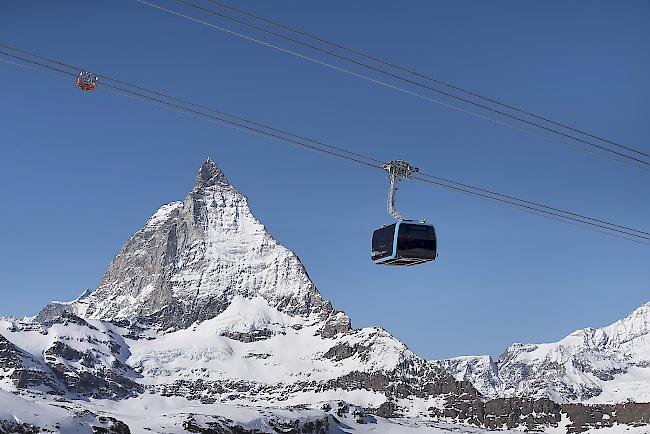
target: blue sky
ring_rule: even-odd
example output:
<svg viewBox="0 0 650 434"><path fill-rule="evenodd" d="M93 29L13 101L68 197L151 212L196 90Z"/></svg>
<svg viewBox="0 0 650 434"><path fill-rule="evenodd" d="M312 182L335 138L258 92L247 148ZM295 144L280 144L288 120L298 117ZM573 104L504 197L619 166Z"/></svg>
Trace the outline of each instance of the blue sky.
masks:
<svg viewBox="0 0 650 434"><path fill-rule="evenodd" d="M465 354L499 354L509 343L555 341L578 328L609 324L650 299L650 248L416 183L403 183L398 196L401 211L436 224L441 257L434 264L404 269L376 266L368 260L371 230L391 220L385 210L386 179L380 173L108 93L80 94L71 82L0 63L0 186L2 241L0 252L0 315L34 314L50 299L73 299L86 288L94 288L121 245L162 204L183 198L191 188L197 167L209 155L220 165L234 185L248 196L254 213L280 241L298 254L322 293L352 317L354 326L381 325L424 357L439 358ZM388 160L402 158L433 174L647 230L650 213L650 174L542 138L497 126L163 13L129 0L107 2L79 1L57 2L9 1L0 6L0 41L207 105ZM255 0L240 6L259 14L515 104L649 152L650 83L647 79L650 63L650 3L643 1L518 2L416 1L405 4L385 1L317 2Z"/></svg>

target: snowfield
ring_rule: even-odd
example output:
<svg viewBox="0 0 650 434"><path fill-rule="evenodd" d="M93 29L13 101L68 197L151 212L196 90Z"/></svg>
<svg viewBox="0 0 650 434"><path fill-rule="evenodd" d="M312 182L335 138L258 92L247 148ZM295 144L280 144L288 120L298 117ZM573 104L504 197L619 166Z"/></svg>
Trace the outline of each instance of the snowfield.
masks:
<svg viewBox="0 0 650 434"><path fill-rule="evenodd" d="M102 426L98 422L101 417L109 417L124 422L133 433L150 433L187 434L187 420L194 420L198 426L208 427L207 423L226 420L230 426L238 426L247 430L257 430L262 433L276 433L277 421L292 421L299 420L303 422L328 420L327 434L359 433L406 434L478 434L492 432L487 430L442 422L428 421L408 418L390 419L374 416L367 416L361 419L354 414L355 408L350 408L347 412L338 413L338 402L330 403L332 410L291 410L280 408L250 407L230 405L207 405L178 398L163 397L147 394L121 401L101 400L58 402L40 398L19 396L0 390L0 420L12 421L18 424L26 423L65 434L93 434L93 426ZM648 434L648 427L631 427L626 425L583 431L588 434ZM565 434L568 420L564 420L555 428L546 428L543 432L549 434ZM499 430L504 433L519 433L523 431ZM103 426L110 427L110 421L106 421Z"/></svg>

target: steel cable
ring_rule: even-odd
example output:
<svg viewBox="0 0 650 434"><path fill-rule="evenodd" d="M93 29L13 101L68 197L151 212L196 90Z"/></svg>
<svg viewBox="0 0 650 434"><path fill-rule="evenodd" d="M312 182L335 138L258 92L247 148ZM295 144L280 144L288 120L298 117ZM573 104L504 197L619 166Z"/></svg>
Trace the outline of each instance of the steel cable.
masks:
<svg viewBox="0 0 650 434"><path fill-rule="evenodd" d="M413 179L447 189L467 194L504 205L513 206L523 210L562 222L576 224L581 227L642 243L647 244L644 240L650 240L649 233L635 229L552 207L483 189L421 172L423 178L415 176ZM332 156L344 159L383 171L381 165L376 164L296 140L300 136L286 137L282 136L283 130L273 128L260 123L247 120L241 117L236 117L245 123L235 122L231 120L209 114L168 101L108 83L103 82L99 89L108 88L106 90L135 98L166 108L251 133L268 137ZM49 72L45 69L55 71L57 76L65 75L76 78L76 73L71 72L19 56L0 51L4 55L36 66L39 71ZM205 107L170 96L158 91L150 91L144 87L132 85L123 81L119 81L124 85L163 97L197 107ZM347 150L343 148L325 144L315 140L304 138L304 140L333 149L341 150L348 154L361 156L366 159L371 159L375 162L382 162L380 160ZM0 59L5 62L21 66L28 66L6 59ZM73 66L54 61L56 64L71 68L80 69ZM244 123L255 125L260 128L252 127Z"/></svg>

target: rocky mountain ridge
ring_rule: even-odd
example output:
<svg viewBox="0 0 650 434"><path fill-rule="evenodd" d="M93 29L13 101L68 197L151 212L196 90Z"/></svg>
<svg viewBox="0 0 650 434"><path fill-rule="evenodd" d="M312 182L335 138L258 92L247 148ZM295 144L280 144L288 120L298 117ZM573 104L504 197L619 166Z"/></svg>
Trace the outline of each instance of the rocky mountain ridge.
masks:
<svg viewBox="0 0 650 434"><path fill-rule="evenodd" d="M587 328L576 331L556 343L538 344L512 344L495 362L488 356L468 356L435 362L458 380L470 381L484 396L492 398L516 396L534 398L548 397L559 403L600 403L611 404L627 402L650 402L650 302L633 311L629 316L603 328Z"/></svg>

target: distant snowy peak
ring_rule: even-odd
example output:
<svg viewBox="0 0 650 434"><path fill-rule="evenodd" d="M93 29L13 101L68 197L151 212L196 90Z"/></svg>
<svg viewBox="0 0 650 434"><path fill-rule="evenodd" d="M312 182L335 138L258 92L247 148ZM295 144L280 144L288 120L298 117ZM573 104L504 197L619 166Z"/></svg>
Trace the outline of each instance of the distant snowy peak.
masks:
<svg viewBox="0 0 650 434"><path fill-rule="evenodd" d="M608 346L613 347L619 346L640 337L647 336L650 332L650 302L636 309L627 317L599 330L602 335L603 343Z"/></svg>
<svg viewBox="0 0 650 434"><path fill-rule="evenodd" d="M466 381L472 383L476 389L480 391L485 398L496 398L501 396L502 385L498 373L498 366L490 356L462 356L435 362L439 367L451 374L458 381Z"/></svg>
<svg viewBox="0 0 650 434"><path fill-rule="evenodd" d="M650 309L650 302L638 308L625 318L603 328L588 328L577 330L558 342L543 344L513 344L493 363L488 363L488 356L455 358L436 363L457 379L469 381L486 397L510 397L515 396L548 397L558 402L623 402L631 399L637 402L650 402Z"/></svg>
<svg viewBox="0 0 650 434"><path fill-rule="evenodd" d="M232 187L222 171L212 160L208 159L199 168L194 188L183 201L170 203L157 210L144 226L129 239L115 257L95 292L68 305L51 304L38 316L42 319L67 309L84 318L108 320L142 320L161 329L175 329L187 327L195 322L212 318L224 311L235 296L264 298L271 305L288 314L309 317L326 325L324 332L329 334L349 329L350 321L343 313L333 311L331 304L320 295L297 256L273 239L262 224L252 215L246 197Z"/></svg>

